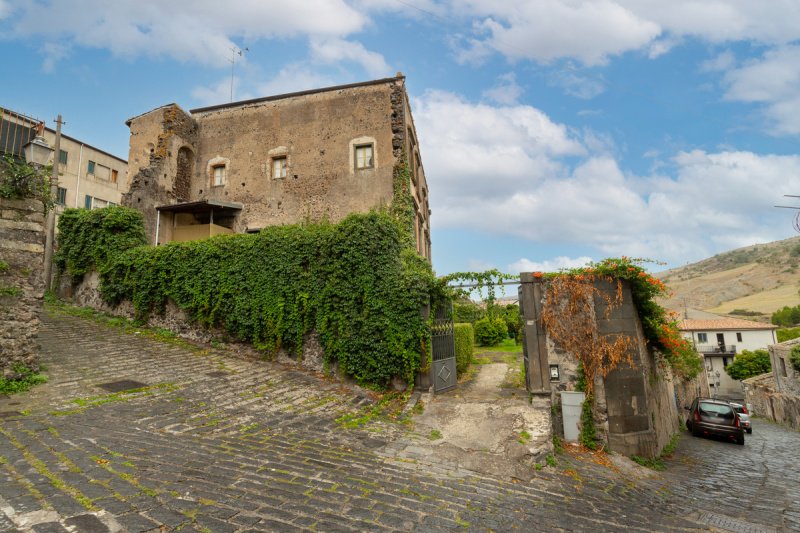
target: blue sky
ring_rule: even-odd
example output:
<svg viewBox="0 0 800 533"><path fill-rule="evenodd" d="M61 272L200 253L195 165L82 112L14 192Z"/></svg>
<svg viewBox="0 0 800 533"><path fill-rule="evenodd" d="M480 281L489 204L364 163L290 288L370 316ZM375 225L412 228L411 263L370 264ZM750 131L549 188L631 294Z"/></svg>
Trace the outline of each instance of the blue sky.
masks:
<svg viewBox="0 0 800 533"><path fill-rule="evenodd" d="M305 0L301 2L242 0L214 1L0 0L0 49L5 62L0 105L48 121L62 113L67 134L126 158L128 141L127 118L172 101L187 109L230 101L231 48L247 49L234 65L235 100L405 74L431 193L433 265L439 274L496 267L503 271L552 270L619 255L654 258L674 267L741 246L791 237L794 211L774 208L776 204L800 205L783 194L800 194L800 3L796 0L772 0L768 5L750 0L661 1L643 0Z"/></svg>

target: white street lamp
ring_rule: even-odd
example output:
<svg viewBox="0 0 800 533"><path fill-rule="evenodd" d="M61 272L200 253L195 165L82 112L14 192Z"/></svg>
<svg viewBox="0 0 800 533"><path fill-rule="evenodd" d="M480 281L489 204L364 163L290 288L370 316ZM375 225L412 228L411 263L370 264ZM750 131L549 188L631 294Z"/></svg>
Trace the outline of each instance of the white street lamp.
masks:
<svg viewBox="0 0 800 533"><path fill-rule="evenodd" d="M44 138L40 136L36 136L33 140L27 143L23 148L25 159L29 164L40 166L40 167L46 165L50 160L54 153L54 149L50 147Z"/></svg>

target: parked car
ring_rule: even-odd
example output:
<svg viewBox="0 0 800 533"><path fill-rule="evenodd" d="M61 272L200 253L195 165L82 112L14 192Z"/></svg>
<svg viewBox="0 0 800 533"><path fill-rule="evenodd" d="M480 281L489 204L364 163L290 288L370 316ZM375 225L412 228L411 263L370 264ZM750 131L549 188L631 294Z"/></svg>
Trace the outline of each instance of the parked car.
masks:
<svg viewBox="0 0 800 533"><path fill-rule="evenodd" d="M738 416L728 401L705 398L696 398L687 409L689 413L686 424L693 436L713 435L734 440L737 444L744 445L744 429Z"/></svg>
<svg viewBox="0 0 800 533"><path fill-rule="evenodd" d="M730 402L730 404L739 417L741 424L744 429L748 434L752 434L752 427L750 418L749 413L745 405L733 402Z"/></svg>

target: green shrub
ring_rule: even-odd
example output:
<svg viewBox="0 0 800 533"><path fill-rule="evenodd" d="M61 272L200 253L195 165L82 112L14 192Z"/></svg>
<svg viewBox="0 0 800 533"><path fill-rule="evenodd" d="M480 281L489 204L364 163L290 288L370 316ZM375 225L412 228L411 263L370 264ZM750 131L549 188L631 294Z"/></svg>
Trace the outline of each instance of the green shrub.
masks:
<svg viewBox="0 0 800 533"><path fill-rule="evenodd" d="M453 317L455 322L460 323L468 323L472 324L486 315L486 311L476 303L467 299L453 302Z"/></svg>
<svg viewBox="0 0 800 533"><path fill-rule="evenodd" d="M800 305L792 307L785 306L781 309L773 313L771 317L771 323L775 325L787 327L793 326L800 323Z"/></svg>
<svg viewBox="0 0 800 533"><path fill-rule="evenodd" d="M800 373L800 345L794 345L790 352L790 362L795 371Z"/></svg>
<svg viewBox="0 0 800 533"><path fill-rule="evenodd" d="M794 339L800 337L800 327L796 327L794 328L781 328L776 331L778 343L783 342Z"/></svg>
<svg viewBox="0 0 800 533"><path fill-rule="evenodd" d="M729 376L737 380L742 380L771 371L771 363L769 355L766 350L754 350L756 351L743 350L740 354L736 355L734 362L728 365L725 369Z"/></svg>
<svg viewBox="0 0 800 533"><path fill-rule="evenodd" d="M101 296L112 305L130 299L139 319L163 310L170 299L193 320L202 325L222 327L233 336L271 354L282 348L299 354L306 335L313 330L319 335L328 362L337 361L342 371L364 384L383 386L395 375L411 381L420 365L421 353L430 347L430 329L419 310L429 304L435 284L430 264L406 245L400 225L389 213L352 214L339 224L310 224L267 227L258 234L226 235L204 240L134 248L112 257L101 273Z"/></svg>
<svg viewBox="0 0 800 533"><path fill-rule="evenodd" d="M505 321L501 318L490 319L486 317L475 322L474 326L475 338L477 344L481 346L492 346L498 344L507 337L507 326Z"/></svg>
<svg viewBox="0 0 800 533"><path fill-rule="evenodd" d="M582 405L581 415L580 419L581 425L581 429L579 435L579 440L582 445L591 450L596 450L598 446L598 441L595 426L592 407L593 403L593 396L590 395L586 397Z"/></svg>
<svg viewBox="0 0 800 533"><path fill-rule="evenodd" d="M457 371L458 374L465 372L472 361L474 344L474 331L472 325L468 323L456 323L454 326L455 348Z"/></svg>
<svg viewBox="0 0 800 533"><path fill-rule="evenodd" d="M30 368L20 363L13 363L12 370L14 375L10 378L6 378L0 372L0 394L13 394L26 391L35 385L46 382L47 378L36 370Z"/></svg>
<svg viewBox="0 0 800 533"><path fill-rule="evenodd" d="M147 244L142 215L138 210L123 207L110 207L94 210L68 208L60 215L58 225L58 250L54 257L54 261L60 271L68 273L77 282L88 272L94 268L102 273L110 260L128 249Z"/></svg>

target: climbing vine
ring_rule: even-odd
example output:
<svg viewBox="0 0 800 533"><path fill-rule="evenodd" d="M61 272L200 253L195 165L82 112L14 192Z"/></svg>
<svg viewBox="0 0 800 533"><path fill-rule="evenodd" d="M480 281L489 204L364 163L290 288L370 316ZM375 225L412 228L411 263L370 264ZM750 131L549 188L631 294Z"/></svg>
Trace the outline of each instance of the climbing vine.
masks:
<svg viewBox="0 0 800 533"><path fill-rule="evenodd" d="M229 334L271 355L281 348L299 354L307 334L317 332L329 363L336 361L342 370L362 383L384 386L396 375L411 381L424 358L430 332L428 323L419 312L437 288L429 263L406 246L398 225L390 214L383 212L351 215L339 224L308 224L267 227L258 234L240 234L152 247L136 247L111 258L101 270L101 296L112 305L130 299L140 319L163 311L169 299L200 325L223 327Z"/></svg>
<svg viewBox="0 0 800 533"><path fill-rule="evenodd" d="M542 313L542 321L549 335L557 345L574 356L582 367L585 377L587 398L592 396L595 376L604 377L622 361L633 364L629 351L633 346L633 340L627 335L605 336L598 333L595 299L603 301L603 314L606 319L613 310L622 304L622 283L618 280L613 280L607 276L591 274L553 276L548 281L547 296ZM611 283L615 288L613 295L600 290L597 285L598 280Z"/></svg>
<svg viewBox="0 0 800 533"><path fill-rule="evenodd" d="M147 244L142 215L138 210L123 207L111 207L93 210L66 208L59 218L58 227L58 250L54 257L54 262L61 272L67 272L77 282L88 272L93 269L102 272L110 260L122 252L131 248Z"/></svg>
<svg viewBox="0 0 800 533"><path fill-rule="evenodd" d="M496 269L492 269L482 272L455 272L439 278L440 282L446 285L448 290L452 297L461 298L469 298L470 294L477 293L487 304L487 315L491 318L496 318L499 312L495 303L497 286L501 286L505 282L519 279L518 275L503 273Z"/></svg>

